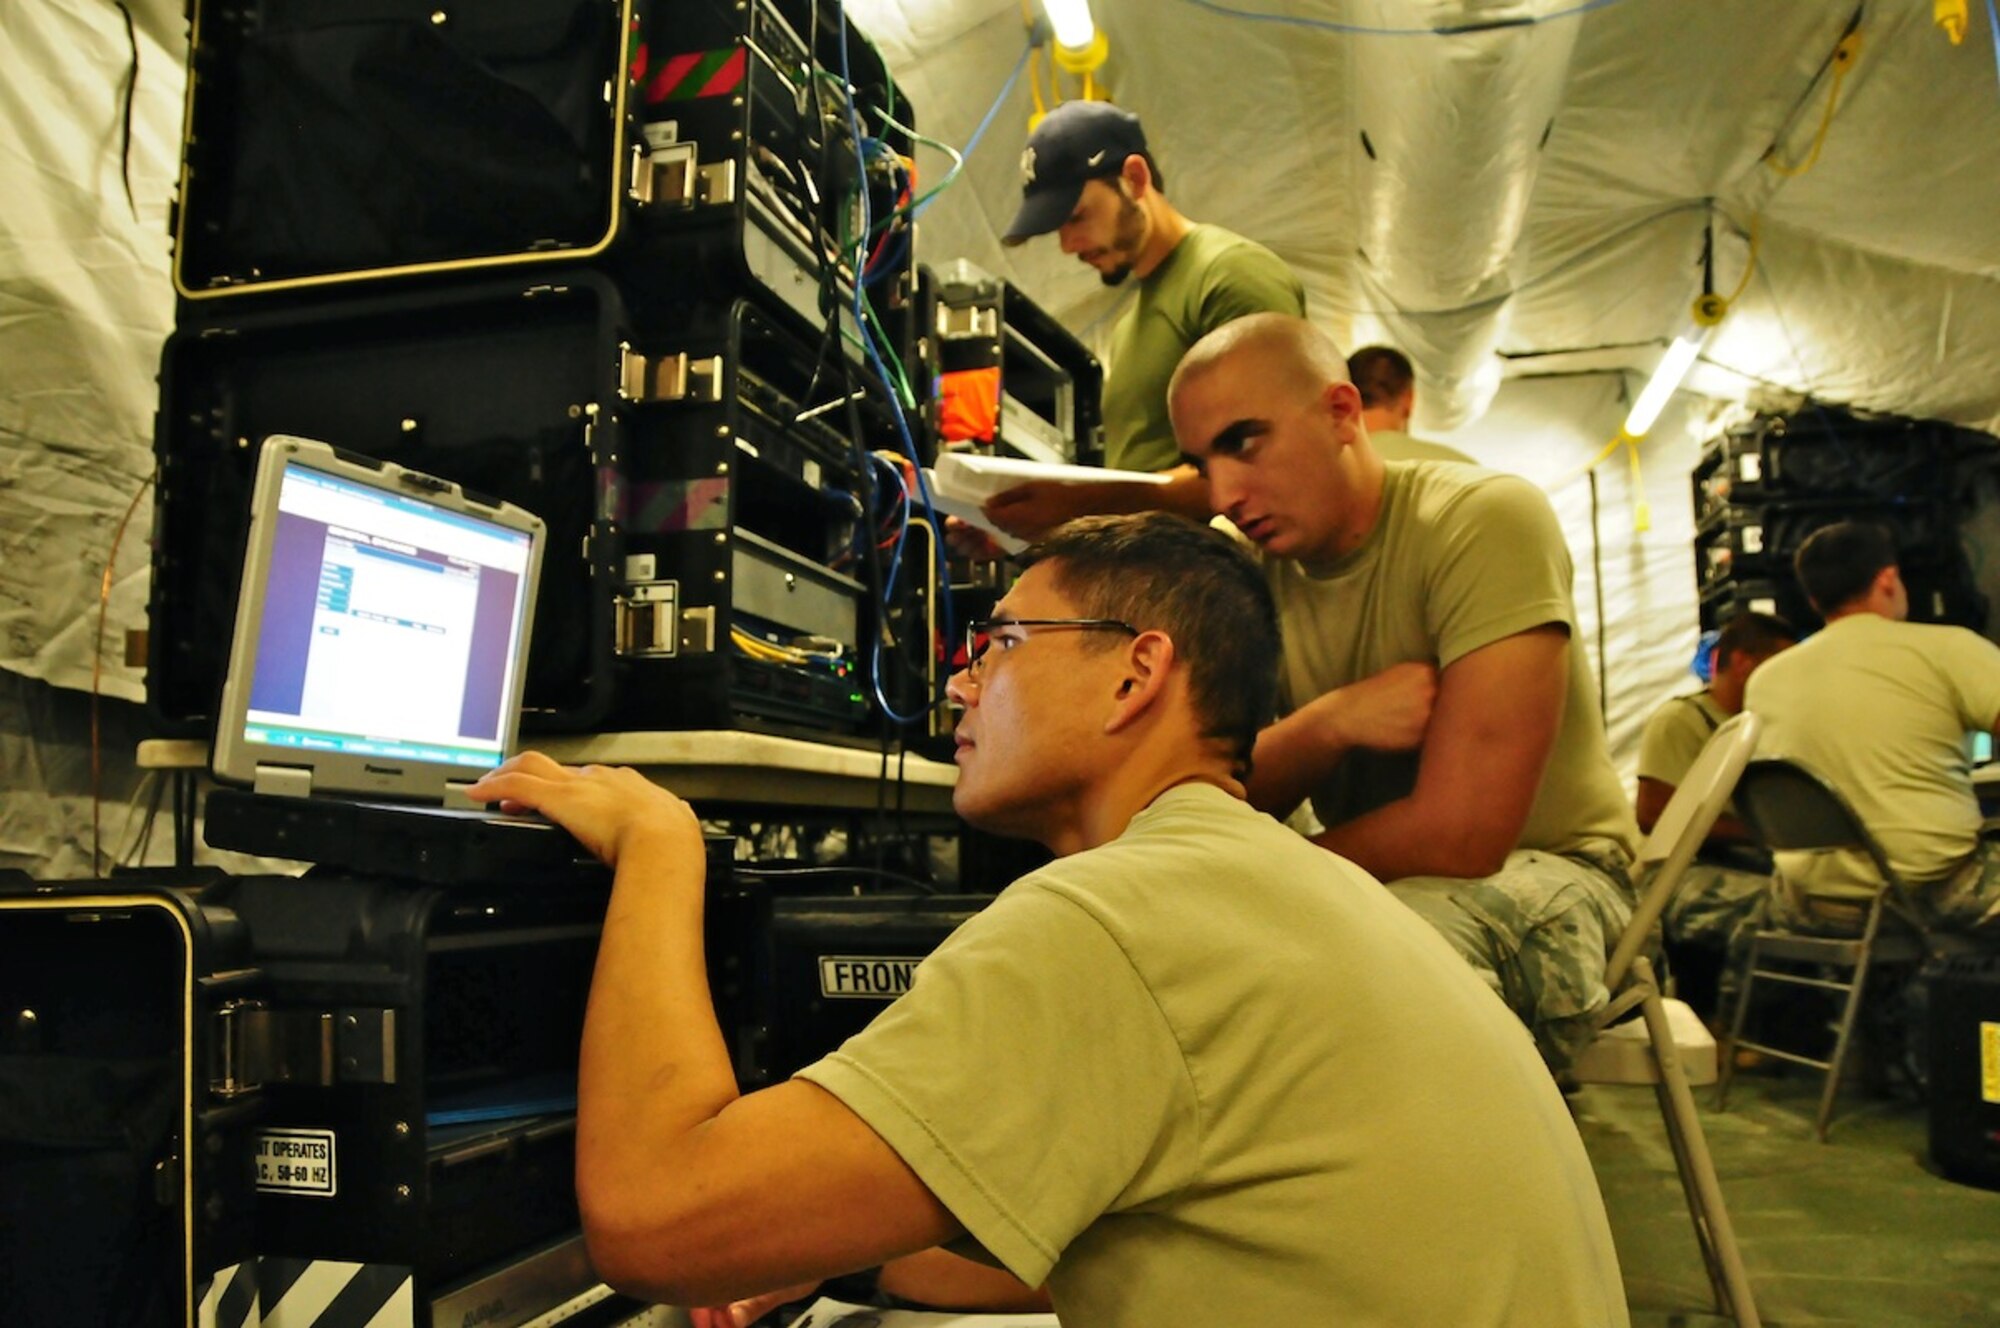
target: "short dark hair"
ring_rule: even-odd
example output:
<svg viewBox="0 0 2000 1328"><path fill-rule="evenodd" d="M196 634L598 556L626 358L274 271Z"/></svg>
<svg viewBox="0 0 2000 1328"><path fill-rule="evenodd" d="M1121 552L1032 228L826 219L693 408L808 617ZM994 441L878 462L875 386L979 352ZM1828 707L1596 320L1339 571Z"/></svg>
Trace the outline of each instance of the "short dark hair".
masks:
<svg viewBox="0 0 2000 1328"><path fill-rule="evenodd" d="M1761 658L1797 642L1797 631L1785 620L1775 615L1754 611L1744 611L1731 618L1720 630L1714 644L1714 661L1717 668L1725 667L1733 656L1744 653Z"/></svg>
<svg viewBox="0 0 2000 1328"><path fill-rule="evenodd" d="M1401 352L1387 346L1369 346L1357 350L1347 358L1348 375L1359 391L1365 407L1386 407L1415 385L1412 362Z"/></svg>
<svg viewBox="0 0 2000 1328"><path fill-rule="evenodd" d="M1021 555L1022 564L1051 563L1054 579L1085 615L1121 620L1140 630L1165 631L1189 669L1190 695L1205 737L1229 741L1245 778L1258 732L1276 716L1280 630L1275 604L1260 568L1235 540L1219 531L1175 515L1156 513L1084 517L1068 522Z"/></svg>
<svg viewBox="0 0 2000 1328"><path fill-rule="evenodd" d="M1798 549L1794 559L1794 571L1804 592L1822 616L1839 609L1864 594L1881 570L1898 565L1894 540L1886 528L1870 522L1847 521L1829 525L1814 532Z"/></svg>

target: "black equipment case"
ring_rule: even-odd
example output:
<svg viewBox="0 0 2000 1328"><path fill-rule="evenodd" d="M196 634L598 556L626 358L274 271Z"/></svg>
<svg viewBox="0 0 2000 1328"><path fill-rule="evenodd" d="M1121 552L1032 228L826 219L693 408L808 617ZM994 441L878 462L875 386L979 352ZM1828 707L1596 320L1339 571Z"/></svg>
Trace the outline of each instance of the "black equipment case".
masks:
<svg viewBox="0 0 2000 1328"><path fill-rule="evenodd" d="M1102 461L1101 397L1103 374L1099 360L1082 342L1013 285L961 259L925 275L926 334L935 348L940 381L940 445L978 445L1054 464Z"/></svg>
<svg viewBox="0 0 2000 1328"><path fill-rule="evenodd" d="M676 243L670 265L632 264L634 281L684 299L723 304L753 289L809 336L823 334L838 304L842 325L854 336L852 246L860 190L867 190L870 218L883 222L899 203L892 156L909 157L912 138L883 114L912 127L914 116L877 51L851 25L846 30L845 85L838 6L790 0L689 0L652 8L642 22L644 41L633 58L634 94L645 151L634 176L649 235ZM913 288L908 221L869 247L869 295L900 354L907 358ZM863 172L853 136L855 125L884 146Z"/></svg>
<svg viewBox="0 0 2000 1328"><path fill-rule="evenodd" d="M148 644L147 703L169 725L196 734L213 715L227 661L246 536L248 496L260 440L272 433L294 433L436 474L531 510L548 522L549 538L523 700L524 730L590 729L612 705L612 603L619 564L616 525L623 446L619 372L630 323L615 287L599 273L570 269L555 283L506 280L466 285L448 293L408 292L286 310L229 309L230 317L182 325L163 350L156 448L158 466Z"/></svg>
<svg viewBox="0 0 2000 1328"><path fill-rule="evenodd" d="M228 659L258 442L269 433L295 433L444 477L537 513L551 528L523 701L523 731L733 727L760 721L816 732L859 733L873 723L870 690L857 667L858 647L877 622L852 552L860 525L863 456L831 421L849 422L838 359L816 388L814 347L751 302L685 309L641 336L612 281L594 270L566 269L549 282L499 281L275 310L232 309L238 316L184 324L164 347L148 646L147 703L169 727L196 734L213 715ZM754 668L731 651L733 628L837 642L839 657ZM877 397L852 404L871 446L893 447L896 436ZM808 388L842 409L809 414Z"/></svg>
<svg viewBox="0 0 2000 1328"><path fill-rule="evenodd" d="M658 341L662 353L628 360L627 394L633 398L631 432L638 450L652 461L645 480L628 486L624 531L625 571L618 607L618 649L627 666L645 665L647 684L622 691L617 714L627 728L775 727L857 735L873 721L868 643L878 621L862 552L868 459L845 430L858 419L864 447L901 450L878 397L844 401L850 391L835 359L821 369L812 346L756 303L738 299L726 306L691 306Z"/></svg>
<svg viewBox="0 0 2000 1328"><path fill-rule="evenodd" d="M245 878L234 898L269 980L272 1073L258 1155L260 1254L280 1269L375 1285L410 1300L418 1323L459 1323L464 1313L441 1311L471 1299L493 1307L488 1317L516 1323L588 1295L598 1282L574 1243L578 1220L574 1196L575 1067L583 1016L609 886L548 888L538 882L445 889L311 872L299 879ZM325 1160L324 1171L285 1171L287 1156Z"/></svg>
<svg viewBox="0 0 2000 1328"><path fill-rule="evenodd" d="M174 284L194 307L392 280L402 282L589 261L605 266L635 298L730 300L754 283L810 332L827 326L825 271L862 178L876 218L898 204L891 153L909 157L912 141L877 112L912 120L875 48L850 27L846 60L863 135L886 145L864 173L856 156L835 6L786 1L494 0L462 10L400 0L194 0L182 175L175 217ZM883 259L875 300L883 316L906 315L898 345L907 343L911 267L907 234ZM851 271L836 281L843 309L853 304Z"/></svg>
<svg viewBox="0 0 2000 1328"><path fill-rule="evenodd" d="M120 879L0 895L0 987L7 1023L0 1073L0 1257L10 1324L241 1325L275 1309L289 1292L324 1306L315 1326L610 1322L638 1311L600 1285L582 1250L574 1196L575 1062L609 879L441 889L312 873L305 877L214 877L141 887Z"/></svg>
<svg viewBox="0 0 2000 1328"><path fill-rule="evenodd" d="M2000 1190L2000 955L1953 956L1925 974L1929 984L1929 1146L1932 1159L1947 1176L1972 1184Z"/></svg>
<svg viewBox="0 0 2000 1328"><path fill-rule="evenodd" d="M632 0L494 0L448 9L415 0L191 0L191 44L182 175L175 220L174 282L184 300L201 303L387 277L416 277L522 263L544 265L603 255L629 226L633 156L627 57L637 19Z"/></svg>
<svg viewBox="0 0 2000 1328"><path fill-rule="evenodd" d="M756 866L744 864L728 890L711 890L708 936L711 975L740 1084L746 1092L783 1081L860 1031L908 988L916 966L960 925L993 901L990 895L927 895L904 892L843 893L801 889L780 870L760 879Z"/></svg>
<svg viewBox="0 0 2000 1328"><path fill-rule="evenodd" d="M266 987L250 959L247 928L229 906L220 877L184 872L104 881L0 886L0 1247L0 1319L19 1324L192 1325L248 1302L254 1282L252 1146L264 1101L239 1070L244 1012L261 1002Z"/></svg>

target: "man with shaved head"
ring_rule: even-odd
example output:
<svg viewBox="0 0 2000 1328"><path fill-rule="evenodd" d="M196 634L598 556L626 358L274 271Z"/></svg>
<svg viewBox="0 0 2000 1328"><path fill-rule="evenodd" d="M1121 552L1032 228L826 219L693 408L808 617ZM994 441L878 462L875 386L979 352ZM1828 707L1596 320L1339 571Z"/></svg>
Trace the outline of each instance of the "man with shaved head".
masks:
<svg viewBox="0 0 2000 1328"><path fill-rule="evenodd" d="M1254 804L1281 815L1308 797L1324 829L1316 842L1366 868L1443 934L1527 1024L1550 1067L1565 1068L1605 1002L1604 958L1630 915L1636 824L1608 754L1589 664L1574 620L1571 559L1546 496L1521 478L1444 462L1384 462L1373 450L1340 348L1303 319L1256 314L1230 323L1194 345L1169 388L1173 424L1184 452L1209 480L1212 504L1258 551L1280 610L1284 637L1281 718L1259 735L1249 793Z"/></svg>

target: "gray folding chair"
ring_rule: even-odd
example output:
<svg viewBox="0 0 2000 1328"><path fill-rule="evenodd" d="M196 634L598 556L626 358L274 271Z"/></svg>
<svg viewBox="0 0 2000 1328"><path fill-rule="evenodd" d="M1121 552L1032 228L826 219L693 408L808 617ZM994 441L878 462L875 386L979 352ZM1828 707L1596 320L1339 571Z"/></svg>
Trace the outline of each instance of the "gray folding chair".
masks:
<svg viewBox="0 0 2000 1328"><path fill-rule="evenodd" d="M1885 884L1867 905L1858 934L1815 934L1769 924L1756 930L1745 958L1729 1033L1722 1050L1716 1109L1725 1109L1738 1047L1825 1073L1815 1126L1819 1141L1826 1142L1830 1119L1872 965L1918 962L1936 946L1919 909L1872 836L1841 794L1821 776L1797 761L1766 757L1749 763L1738 784L1735 801L1740 815L1764 845L1774 851L1853 849L1863 852ZM1758 985L1767 990L1818 991L1840 1000L1829 1060L1742 1037ZM1813 966L1806 973L1768 966L1772 962Z"/></svg>
<svg viewBox="0 0 2000 1328"><path fill-rule="evenodd" d="M1756 743L1760 721L1745 712L1726 721L1711 736L1640 849L1637 867L1645 882L1633 914L1607 961L1606 985L1613 997L1600 1017L1598 1033L1573 1064L1570 1072L1581 1083L1653 1085L1700 1249L1711 1280L1717 1308L1744 1328L1758 1328L1760 1322L1689 1085L1713 1083L1718 1075L1716 1042L1693 1011L1680 1001L1664 997L1646 953L1660 917L1724 806ZM1636 1007L1640 1018L1625 1019Z"/></svg>

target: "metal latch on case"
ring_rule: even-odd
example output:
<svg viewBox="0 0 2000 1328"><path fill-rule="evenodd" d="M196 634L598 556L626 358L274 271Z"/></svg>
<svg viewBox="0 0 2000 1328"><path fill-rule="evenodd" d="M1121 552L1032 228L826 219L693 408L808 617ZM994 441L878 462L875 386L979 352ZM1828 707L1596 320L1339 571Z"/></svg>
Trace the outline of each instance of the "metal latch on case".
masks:
<svg viewBox="0 0 2000 1328"><path fill-rule="evenodd" d="M640 205L683 208L732 205L736 199L737 185L736 160L732 158L703 165L698 160L696 143L684 142L646 150L638 147L634 151L632 194Z"/></svg>
<svg viewBox="0 0 2000 1328"><path fill-rule="evenodd" d="M211 1094L224 1099L240 1097L270 1083L330 1086L336 1083L394 1084L397 1080L395 1049L396 1011L388 1008L354 1008L334 1010L274 1008L262 1000L235 1000L216 1007L209 1080Z"/></svg>
<svg viewBox="0 0 2000 1328"><path fill-rule="evenodd" d="M723 361L719 355L694 360L684 352L654 357L643 356L622 343L620 349L620 393L625 399L638 403L692 401L714 403L722 400Z"/></svg>

